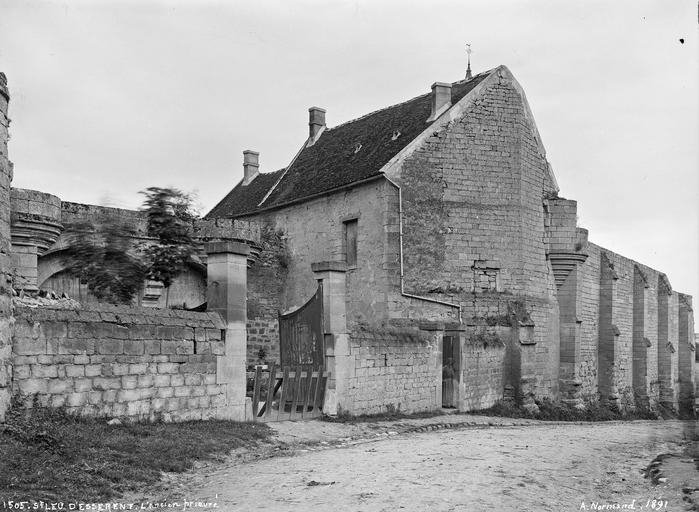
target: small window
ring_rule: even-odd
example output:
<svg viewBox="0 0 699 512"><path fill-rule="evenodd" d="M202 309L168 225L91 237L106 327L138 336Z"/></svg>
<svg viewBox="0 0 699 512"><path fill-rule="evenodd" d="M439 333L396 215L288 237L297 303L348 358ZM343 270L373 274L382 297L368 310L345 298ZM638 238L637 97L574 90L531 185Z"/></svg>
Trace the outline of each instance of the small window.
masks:
<svg viewBox="0 0 699 512"><path fill-rule="evenodd" d="M357 266L357 242L358 222L357 218L343 222L344 230L345 260L348 266L353 267Z"/></svg>

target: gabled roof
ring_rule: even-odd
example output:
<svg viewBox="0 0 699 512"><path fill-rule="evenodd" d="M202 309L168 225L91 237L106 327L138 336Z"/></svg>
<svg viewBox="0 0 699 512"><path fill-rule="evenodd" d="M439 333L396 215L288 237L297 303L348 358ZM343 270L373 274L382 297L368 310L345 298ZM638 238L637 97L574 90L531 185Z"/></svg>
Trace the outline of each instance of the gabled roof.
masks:
<svg viewBox="0 0 699 512"><path fill-rule="evenodd" d="M332 128L326 128L313 145L303 148L286 170L265 174L260 174L247 186L240 183L214 208L208 213L207 217L234 217L308 198L381 175L381 168L419 135L431 125L427 121L431 113L431 94L428 93L399 104L380 110ZM452 84L452 106L456 103L490 74L484 73L472 78Z"/></svg>

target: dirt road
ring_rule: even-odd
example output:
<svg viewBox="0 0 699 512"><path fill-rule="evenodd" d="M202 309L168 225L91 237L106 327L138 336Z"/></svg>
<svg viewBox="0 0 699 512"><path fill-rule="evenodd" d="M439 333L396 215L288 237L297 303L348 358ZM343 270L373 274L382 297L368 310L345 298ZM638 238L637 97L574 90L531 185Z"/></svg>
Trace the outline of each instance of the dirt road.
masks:
<svg viewBox="0 0 699 512"><path fill-rule="evenodd" d="M382 440L317 451L297 451L292 457L277 457L250 463L231 463L193 481L185 493L188 499L218 504L220 510L340 511L510 511L649 510L685 510L686 504L681 501L681 487L699 487L699 475L690 460L677 456L672 477L656 486L643 476L643 470L660 453L681 453L683 440L694 434L694 428L677 421L577 424L541 424L515 427L475 428L395 435ZM669 500L668 504L654 503L652 499Z"/></svg>

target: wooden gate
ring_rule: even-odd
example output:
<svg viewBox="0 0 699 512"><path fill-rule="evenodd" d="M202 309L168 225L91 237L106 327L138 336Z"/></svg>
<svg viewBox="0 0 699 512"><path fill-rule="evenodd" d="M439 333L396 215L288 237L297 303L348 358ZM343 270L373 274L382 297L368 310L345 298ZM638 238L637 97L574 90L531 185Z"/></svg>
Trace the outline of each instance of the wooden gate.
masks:
<svg viewBox="0 0 699 512"><path fill-rule="evenodd" d="M274 365L268 370L257 367L255 375L252 402L254 419L262 421L272 421L302 419L308 419L321 416L328 377L328 373L325 369L325 358L322 302L323 298L321 281L315 293L307 303L292 312L279 315L280 351L281 366Z"/></svg>
<svg viewBox="0 0 699 512"><path fill-rule="evenodd" d="M321 368L314 368L310 365L305 366L297 366L293 370L288 366L281 368L273 364L269 370L263 370L259 365L256 369L252 402L253 418L257 421L277 421L286 420L309 419L321 416L328 373Z"/></svg>
<svg viewBox="0 0 699 512"><path fill-rule="evenodd" d="M325 356L323 330L322 292L322 282L320 282L317 291L308 302L293 312L279 315L280 351L280 358L282 367L304 365L311 365L315 368L325 368Z"/></svg>
<svg viewBox="0 0 699 512"><path fill-rule="evenodd" d="M457 407L457 392L459 380L460 362L460 343L458 335L449 335L445 334L443 337L443 353L442 376L442 407L452 408Z"/></svg>

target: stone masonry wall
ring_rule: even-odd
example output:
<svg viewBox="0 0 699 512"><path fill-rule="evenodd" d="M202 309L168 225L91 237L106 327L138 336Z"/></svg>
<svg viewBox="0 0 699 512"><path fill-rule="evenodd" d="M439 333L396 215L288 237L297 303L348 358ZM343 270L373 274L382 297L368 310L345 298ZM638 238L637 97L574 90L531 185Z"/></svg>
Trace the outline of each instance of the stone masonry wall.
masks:
<svg viewBox="0 0 699 512"><path fill-rule="evenodd" d="M503 77L489 84L464 114L441 129L436 129L391 175L403 189L404 263L407 292L462 304L465 319L505 314L514 304L523 305L534 324L533 343L524 350L520 359L523 394L555 397L558 387L559 342L558 311L552 272L546 258L543 200L556 188L550 178L549 167L529 119L523 97L515 83Z"/></svg>
<svg viewBox="0 0 699 512"><path fill-rule="evenodd" d="M23 398L26 406L66 407L68 411L86 415L175 420L206 419L216 417L217 408L225 405L225 389L216 380L217 357L223 356L225 325L218 314L117 306L105 306L88 310L17 308L12 355L14 365L13 392Z"/></svg>
<svg viewBox="0 0 699 512"><path fill-rule="evenodd" d="M12 164L9 160L8 154L9 122L8 111L9 95L5 74L0 71L0 422L4 421L5 413L10 404L11 392L12 365L11 358L11 325L12 309L11 298L10 229L10 185L12 178Z"/></svg>
<svg viewBox="0 0 699 512"><path fill-rule="evenodd" d="M357 328L350 334L350 358L355 360L354 371L350 378L348 391L352 414L368 414L384 412L388 410L399 410L403 412L412 412L433 410L441 407L441 377L442 367L440 343L442 334L419 332L407 332L370 328Z"/></svg>
<svg viewBox="0 0 699 512"><path fill-rule="evenodd" d="M485 409L492 406L499 400L503 400L505 386L509 384L508 379L511 369L512 359L507 353L511 335L509 328L499 327L481 327L468 329L462 347L462 376L459 393L459 410L465 411Z"/></svg>

